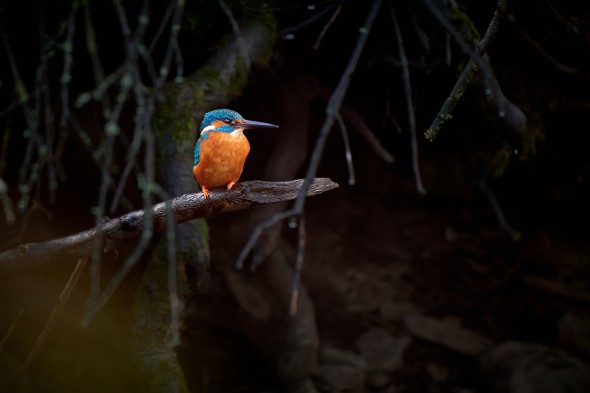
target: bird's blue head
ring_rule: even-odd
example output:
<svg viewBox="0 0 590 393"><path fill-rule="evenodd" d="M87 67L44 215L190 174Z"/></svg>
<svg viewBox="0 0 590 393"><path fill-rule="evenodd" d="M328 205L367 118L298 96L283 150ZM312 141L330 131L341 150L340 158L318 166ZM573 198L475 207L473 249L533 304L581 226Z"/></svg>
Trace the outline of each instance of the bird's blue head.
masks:
<svg viewBox="0 0 590 393"><path fill-rule="evenodd" d="M210 127L208 130L211 130L219 132L226 132L230 133L239 127L235 127L244 120L242 116L238 113L232 110L228 109L218 109L206 113L201 124L200 133L202 133L205 128Z"/></svg>
<svg viewBox="0 0 590 393"><path fill-rule="evenodd" d="M272 124L244 119L240 114L232 110L226 109L218 109L206 113L201 124L199 132L200 136L195 145L194 158L194 163L195 167L199 163L200 149L200 143L209 136L209 131L231 133L235 131L256 128L278 128L278 126Z"/></svg>

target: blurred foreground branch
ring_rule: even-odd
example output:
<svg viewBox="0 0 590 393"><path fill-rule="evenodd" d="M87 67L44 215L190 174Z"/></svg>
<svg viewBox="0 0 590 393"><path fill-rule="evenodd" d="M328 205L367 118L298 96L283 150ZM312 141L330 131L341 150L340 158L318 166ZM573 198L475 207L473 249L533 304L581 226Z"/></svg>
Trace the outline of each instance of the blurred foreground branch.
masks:
<svg viewBox="0 0 590 393"><path fill-rule="evenodd" d="M172 207L175 223L179 223L203 217L209 218L222 213L246 209L257 205L281 202L295 199L303 183L302 179L282 182L251 181L237 184L229 192L223 189L213 191L206 200L201 193L186 194L169 201ZM35 272L42 268L51 257L68 254L80 257L86 257L91 255L95 238L98 231L96 227L70 236L41 243L23 244L16 248L0 253L0 279ZM138 210L107 221L100 227L105 251L112 250L121 242L139 238L142 234L145 210ZM162 202L152 207L153 232L158 233L167 228L166 209L166 202ZM318 195L339 186L328 178L315 178L307 191L308 196Z"/></svg>

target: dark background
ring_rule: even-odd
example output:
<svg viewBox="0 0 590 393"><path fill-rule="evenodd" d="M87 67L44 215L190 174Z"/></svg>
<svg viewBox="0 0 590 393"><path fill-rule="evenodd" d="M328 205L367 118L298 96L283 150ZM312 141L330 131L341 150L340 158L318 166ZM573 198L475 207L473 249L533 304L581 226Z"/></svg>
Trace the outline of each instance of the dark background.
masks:
<svg viewBox="0 0 590 393"><path fill-rule="evenodd" d="M431 143L423 137L468 59L420 1L383 3L347 92L343 109L358 112L381 143L396 158L394 163L383 162L353 126L348 129L357 184L347 185L348 174L340 131L335 127L328 140L318 175L334 179L341 187L307 202L307 247L302 280L313 300L321 343L359 354L358 338L373 328L384 328L394 337L413 337L402 355L402 365L387 371L385 382L364 385L368 391L512 391L486 381L509 378L492 367L482 368L477 360L439 342L420 338L405 324L404 315L418 312L443 321L445 316L499 344L514 340L562 350L586 363L590 356L589 276L590 124L590 6L578 1L510 1L508 9L516 22L504 21L488 52L491 66L505 96L527 116L526 128L517 134L495 120L476 80L437 139ZM370 6L369 2L345 1L317 50L311 48L333 11L303 26L296 27L338 2L277 2L270 7L277 24L276 46L267 65L254 67L242 95L226 105L248 118L281 125L280 110L286 90L312 85L307 104L313 109L308 128L308 158L325 116L325 106L344 69ZM186 340L179 351L190 388L199 391L201 369L210 370L210 391L263 391L273 386L272 367L259 353L261 344L247 340L236 321L240 314L215 267L221 258L234 260L249 235L233 236L245 216L231 214L211 221L212 277L204 308L186 327ZM14 73L6 55L6 42L13 54L13 62L27 91L33 92L40 58L40 30L45 42L55 41L55 53L48 66L49 94L59 111L59 81L63 64L59 50L63 26L70 11L70 3L22 1L0 4L0 22L5 39L0 66L0 174L13 201L19 200L19 172L26 152L26 125L15 94ZM116 356L121 325L134 291L133 276L89 329L79 329L89 283L83 278L29 376L30 391L106 390L123 378ZM95 225L91 209L97 202L99 171L88 150L73 133L68 139L62 161L64 176L52 201L46 181L40 181L32 204L17 214L15 224L0 223L0 251L22 243L44 241L81 231ZM24 359L71 270L72 262L38 276L1 284L0 338L22 307L23 317L1 354L15 365ZM185 76L195 72L214 50L219 39L233 30L217 2L187 2L179 39ZM120 27L110 2L92 2L91 7L104 73L113 72L125 56ZM427 195L417 193L411 163L410 134L391 7L396 10L410 66L421 172ZM74 100L77 95L94 88L92 64L85 49L83 14L78 12L70 97ZM255 131L248 134L252 149L241 180L259 179L270 151L281 136ZM496 7L493 1L459 1L459 6L483 35ZM72 110L81 124L101 123L99 104ZM259 5L227 1L237 20L260 15ZM151 4L148 37L153 37L168 4ZM125 163L125 128L116 145L116 163ZM589 382L576 374L562 391L572 391ZM499 224L495 201L509 226L520 235L516 238ZM132 1L124 5L131 22L142 4ZM283 236L292 247L296 242L296 234L285 226ZM162 58L166 48L161 42L152 52L155 60ZM139 198L131 190L127 197L135 208L141 207ZM90 127L90 137L100 140L101 127ZM447 371L441 379L430 366L434 364ZM428 37L429 49L419 43L420 33ZM78 371L86 382L71 382ZM450 44L451 62L444 61ZM193 355L207 346L201 357ZM305 164L297 177L305 176ZM327 378L319 373L316 382Z"/></svg>

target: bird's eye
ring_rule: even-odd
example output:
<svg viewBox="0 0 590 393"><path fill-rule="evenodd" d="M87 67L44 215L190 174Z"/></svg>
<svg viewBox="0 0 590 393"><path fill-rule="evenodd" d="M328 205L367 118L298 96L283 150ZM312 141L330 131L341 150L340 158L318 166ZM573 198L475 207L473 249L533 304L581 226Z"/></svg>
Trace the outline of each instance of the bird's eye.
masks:
<svg viewBox="0 0 590 393"><path fill-rule="evenodd" d="M227 124L232 124L232 120L228 118L223 120L225 121L224 122Z"/></svg>

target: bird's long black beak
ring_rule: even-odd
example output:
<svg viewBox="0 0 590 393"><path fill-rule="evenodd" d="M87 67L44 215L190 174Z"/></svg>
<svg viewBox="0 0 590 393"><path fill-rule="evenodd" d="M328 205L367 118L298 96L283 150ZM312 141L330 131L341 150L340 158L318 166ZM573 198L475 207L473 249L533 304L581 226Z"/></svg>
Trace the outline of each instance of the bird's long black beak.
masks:
<svg viewBox="0 0 590 393"><path fill-rule="evenodd" d="M259 128L278 128L278 126L273 124L255 121L243 119L241 123L233 127L236 128L246 129Z"/></svg>

